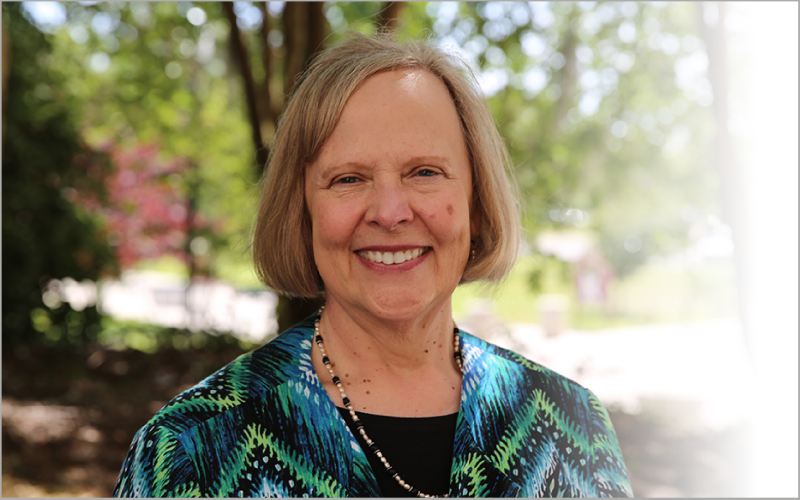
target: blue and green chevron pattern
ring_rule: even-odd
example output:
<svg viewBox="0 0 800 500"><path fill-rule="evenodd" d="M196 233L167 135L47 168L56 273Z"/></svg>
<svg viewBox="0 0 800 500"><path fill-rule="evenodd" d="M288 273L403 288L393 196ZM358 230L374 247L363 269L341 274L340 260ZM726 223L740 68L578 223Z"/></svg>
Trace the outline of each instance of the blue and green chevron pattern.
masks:
<svg viewBox="0 0 800 500"><path fill-rule="evenodd" d="M310 317L259 349L242 356L192 388L175 397L135 435L113 495L121 497L380 497L379 487L365 455L322 386L312 366L310 356L314 317ZM462 332L461 341L465 367L461 407L457 423L450 483L450 497L544 496L593 497L633 496L614 431L605 408L590 391L544 367Z"/></svg>

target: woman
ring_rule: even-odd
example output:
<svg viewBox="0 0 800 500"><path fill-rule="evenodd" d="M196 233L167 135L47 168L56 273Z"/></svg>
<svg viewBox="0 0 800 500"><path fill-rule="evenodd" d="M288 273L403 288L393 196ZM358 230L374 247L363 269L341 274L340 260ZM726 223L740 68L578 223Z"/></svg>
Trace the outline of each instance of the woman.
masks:
<svg viewBox="0 0 800 500"><path fill-rule="evenodd" d="M477 88L451 58L424 44L398 45L387 38L358 36L321 54L303 75L279 124L265 179L254 239L254 253L258 274L269 287L287 295L314 297L324 293L325 308L252 353L246 354L170 402L136 434L114 493L120 496L315 496L631 496L631 489L607 411L591 392L535 363L458 330L451 317L451 296L458 283L501 279L513 265L519 241L519 221L506 175L507 153Z"/></svg>

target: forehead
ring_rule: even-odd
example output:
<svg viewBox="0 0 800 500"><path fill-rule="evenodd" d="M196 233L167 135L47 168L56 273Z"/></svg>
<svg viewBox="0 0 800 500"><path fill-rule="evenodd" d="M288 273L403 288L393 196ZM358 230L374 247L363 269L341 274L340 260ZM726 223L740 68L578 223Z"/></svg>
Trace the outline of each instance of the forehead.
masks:
<svg viewBox="0 0 800 500"><path fill-rule="evenodd" d="M460 156L464 153L466 146L458 112L448 89L440 78L427 70L413 68L382 72L368 78L348 99L331 135L323 145L318 158L325 157L329 160L338 161L364 153L421 154L438 154L448 156Z"/></svg>
<svg viewBox="0 0 800 500"><path fill-rule="evenodd" d="M450 93L442 79L429 71L421 68L402 68L404 69L389 70L378 73L367 78L351 95L347 101L342 114L364 104L377 104L386 107L391 107L403 101L425 106L437 105L452 108L452 111L457 112Z"/></svg>

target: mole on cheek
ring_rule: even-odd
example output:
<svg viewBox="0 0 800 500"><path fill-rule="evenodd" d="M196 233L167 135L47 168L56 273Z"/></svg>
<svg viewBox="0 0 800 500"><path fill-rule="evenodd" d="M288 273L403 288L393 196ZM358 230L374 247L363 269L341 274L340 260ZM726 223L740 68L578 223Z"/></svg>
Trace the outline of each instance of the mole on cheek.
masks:
<svg viewBox="0 0 800 500"><path fill-rule="evenodd" d="M449 215L452 215L454 211L453 205L449 204L447 206L447 211Z"/></svg>

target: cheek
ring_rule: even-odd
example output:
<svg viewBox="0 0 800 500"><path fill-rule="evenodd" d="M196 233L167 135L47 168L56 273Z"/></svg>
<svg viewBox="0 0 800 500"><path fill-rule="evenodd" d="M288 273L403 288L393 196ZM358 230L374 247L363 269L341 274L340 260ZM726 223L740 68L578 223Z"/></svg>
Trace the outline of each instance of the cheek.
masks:
<svg viewBox="0 0 800 500"><path fill-rule="evenodd" d="M437 234L442 242L461 243L465 241L469 242L470 233L469 224L469 208L466 203L462 203L457 200L450 200L440 204L425 214L425 218L430 229Z"/></svg>
<svg viewBox="0 0 800 500"><path fill-rule="evenodd" d="M447 204L446 207L446 213L451 217L454 213L454 208L452 204ZM436 214L435 212L431 212L426 216L430 219L436 219Z"/></svg>
<svg viewBox="0 0 800 500"><path fill-rule="evenodd" d="M343 209L334 205L327 205L318 208L312 219L314 246L321 248L349 247L352 237L354 229L355 212L352 210Z"/></svg>

